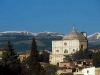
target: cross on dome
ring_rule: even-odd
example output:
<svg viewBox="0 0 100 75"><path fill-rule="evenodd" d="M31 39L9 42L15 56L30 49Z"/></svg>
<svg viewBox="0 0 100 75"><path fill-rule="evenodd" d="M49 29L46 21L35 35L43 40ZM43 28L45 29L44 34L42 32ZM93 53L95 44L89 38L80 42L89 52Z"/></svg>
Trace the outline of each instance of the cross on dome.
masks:
<svg viewBox="0 0 100 75"><path fill-rule="evenodd" d="M73 25L73 29L75 29L75 25Z"/></svg>

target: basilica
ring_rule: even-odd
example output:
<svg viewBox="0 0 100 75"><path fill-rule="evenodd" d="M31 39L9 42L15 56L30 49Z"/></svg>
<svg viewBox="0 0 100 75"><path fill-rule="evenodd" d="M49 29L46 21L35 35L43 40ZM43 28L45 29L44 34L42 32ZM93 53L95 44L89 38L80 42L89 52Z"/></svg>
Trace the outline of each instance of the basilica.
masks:
<svg viewBox="0 0 100 75"><path fill-rule="evenodd" d="M68 34L64 36L62 40L60 40L52 41L52 52L49 57L50 64L56 65L60 62L63 62L63 60L65 57L65 55L67 55L75 53L76 51L83 50L87 48L87 34L84 32L79 33L75 28L74 25L72 31L68 33Z"/></svg>

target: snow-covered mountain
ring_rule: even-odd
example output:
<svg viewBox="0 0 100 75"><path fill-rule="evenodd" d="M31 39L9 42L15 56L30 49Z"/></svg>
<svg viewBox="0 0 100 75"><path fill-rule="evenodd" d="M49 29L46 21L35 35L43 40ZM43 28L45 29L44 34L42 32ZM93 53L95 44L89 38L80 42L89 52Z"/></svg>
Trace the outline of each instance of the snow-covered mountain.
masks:
<svg viewBox="0 0 100 75"><path fill-rule="evenodd" d="M95 33L91 35L90 35L87 37L90 43L91 42L100 42L100 32L96 32L98 33Z"/></svg>
<svg viewBox="0 0 100 75"><path fill-rule="evenodd" d="M0 32L0 35L4 35L7 34L12 35L16 35L16 34L20 35L24 34L25 35L33 35L33 36L37 35L37 33L33 33L28 31L23 30L25 31L8 31Z"/></svg>
<svg viewBox="0 0 100 75"><path fill-rule="evenodd" d="M62 39L64 35L62 33L56 32L42 31L44 32L35 33L24 30L25 31L8 31L0 32L0 48L4 48L6 45L8 40L12 42L10 43L12 43L14 48L16 51L23 50L30 50L31 42L33 37L33 35L36 39L38 50L44 49L51 50L52 42L50 41L55 40L61 40ZM89 41L89 44L92 44L89 46L93 45L92 46L95 44L96 45L100 44L99 41L100 43L100 32L96 32L98 33L95 33L91 35L87 36Z"/></svg>
<svg viewBox="0 0 100 75"><path fill-rule="evenodd" d="M44 35L55 36L59 36L63 37L64 35L60 33L56 32L50 32L46 31L37 33L30 32L25 30L23 31L8 31L0 32L0 35L28 35L35 36L39 35L37 36L41 35L39 36Z"/></svg>
<svg viewBox="0 0 100 75"><path fill-rule="evenodd" d="M8 31L0 32L0 36L5 35L24 35L28 36L26 35L33 36L37 36L40 37L38 36L42 37L40 36L44 37L48 37L46 36L53 37L58 37L56 36L60 37L63 37L64 35L64 34L57 32L53 32L45 31L37 33L35 33L28 31L25 30L21 31ZM100 32L96 32L98 33L95 33L91 35L87 36L87 37L90 43L91 42L99 42L100 40Z"/></svg>
<svg viewBox="0 0 100 75"><path fill-rule="evenodd" d="M40 32L36 34L39 35L44 35L55 36L59 36L63 37L65 35L58 32L53 32L43 31L45 32Z"/></svg>
<svg viewBox="0 0 100 75"><path fill-rule="evenodd" d="M47 31L36 33L31 32L27 31L3 31L5 32L0 32L0 48L4 48L6 46L7 42L7 41L11 41L12 44L15 50L18 51L30 50L31 46L31 42L33 37L35 37L37 44L37 49L39 50L44 49L51 50L51 48L52 42L50 41L55 40L61 40L62 39L64 35L58 32L49 32Z"/></svg>

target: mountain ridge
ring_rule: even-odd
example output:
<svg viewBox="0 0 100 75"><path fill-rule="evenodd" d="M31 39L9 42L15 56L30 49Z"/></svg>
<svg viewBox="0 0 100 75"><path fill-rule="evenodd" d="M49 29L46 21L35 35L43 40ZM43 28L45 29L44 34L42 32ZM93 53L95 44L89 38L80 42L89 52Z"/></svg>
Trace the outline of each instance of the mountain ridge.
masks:
<svg viewBox="0 0 100 75"><path fill-rule="evenodd" d="M58 32L52 32L46 31L35 33L29 31L23 30L21 31L6 31L0 32L0 35L7 34L27 34L25 35L29 34L35 36L42 33L49 34L60 34L60 36L62 36L64 35Z"/></svg>
<svg viewBox="0 0 100 75"><path fill-rule="evenodd" d="M100 42L100 32L97 32L88 36L87 37L89 42Z"/></svg>
<svg viewBox="0 0 100 75"><path fill-rule="evenodd" d="M23 30L25 31L8 31L0 32L0 48L4 48L6 45L7 41L11 41L11 42L13 46L16 51L23 51L30 50L31 46L31 42L33 37L36 39L37 45L37 49L40 50L46 49L51 51L52 49L52 40L62 40L62 39L64 36L64 34L57 32L53 32L45 31L37 33L34 33L29 31ZM88 36L87 37L88 40L90 45L93 46L94 45L98 45L99 47L100 41L100 32L97 32L93 34Z"/></svg>
<svg viewBox="0 0 100 75"><path fill-rule="evenodd" d="M61 40L62 39L64 35L60 33L56 32L49 32L47 31L36 33L31 32L27 31L6 31L4 32L0 32L0 48L4 48L6 45L7 41L11 41L11 42L13 46L16 51L21 51L22 49L22 51L26 50L30 50L31 46L31 42L33 37L36 39L37 45L38 50L45 49L51 50L51 45L52 45L51 41L54 40Z"/></svg>

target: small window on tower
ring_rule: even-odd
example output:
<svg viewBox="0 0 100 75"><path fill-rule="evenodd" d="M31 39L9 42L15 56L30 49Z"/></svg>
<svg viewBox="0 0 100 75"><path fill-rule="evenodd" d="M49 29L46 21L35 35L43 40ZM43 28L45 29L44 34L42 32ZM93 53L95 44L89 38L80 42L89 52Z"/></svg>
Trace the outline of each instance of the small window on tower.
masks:
<svg viewBox="0 0 100 75"><path fill-rule="evenodd" d="M81 50L83 50L84 46L82 44L81 46Z"/></svg>

